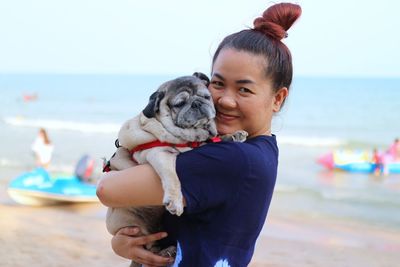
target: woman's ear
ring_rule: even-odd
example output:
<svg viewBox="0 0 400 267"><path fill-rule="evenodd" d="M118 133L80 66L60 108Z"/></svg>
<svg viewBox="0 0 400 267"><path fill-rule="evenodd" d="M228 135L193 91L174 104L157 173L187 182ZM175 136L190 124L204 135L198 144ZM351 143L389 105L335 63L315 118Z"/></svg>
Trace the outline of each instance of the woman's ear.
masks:
<svg viewBox="0 0 400 267"><path fill-rule="evenodd" d="M287 87L281 87L276 93L274 98L273 107L273 112L277 112L280 111L282 105L284 101L288 95L289 91L288 91Z"/></svg>

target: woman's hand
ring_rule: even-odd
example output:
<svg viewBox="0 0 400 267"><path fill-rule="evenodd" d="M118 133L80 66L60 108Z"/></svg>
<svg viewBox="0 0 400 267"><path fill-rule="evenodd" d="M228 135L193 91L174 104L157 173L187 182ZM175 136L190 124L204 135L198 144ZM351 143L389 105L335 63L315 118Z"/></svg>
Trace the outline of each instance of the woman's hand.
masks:
<svg viewBox="0 0 400 267"><path fill-rule="evenodd" d="M149 251L144 248L145 245L161 239L167 236L167 232L161 232L145 236L140 236L140 229L137 227L126 227L120 229L112 239L112 247L115 253L120 256L134 261L147 266L165 266L174 262L174 258L170 257L163 257L155 254Z"/></svg>

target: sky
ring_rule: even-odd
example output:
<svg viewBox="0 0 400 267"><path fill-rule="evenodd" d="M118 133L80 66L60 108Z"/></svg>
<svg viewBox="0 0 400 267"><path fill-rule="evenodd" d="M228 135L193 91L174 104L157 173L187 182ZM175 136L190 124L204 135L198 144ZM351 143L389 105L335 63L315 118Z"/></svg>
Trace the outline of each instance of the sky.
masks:
<svg viewBox="0 0 400 267"><path fill-rule="evenodd" d="M197 71L209 73L212 55L218 44L226 35L252 26L253 20L269 6L280 1L246 0L205 0L199 1L181 0L30 0L0 0L0 73L60 73L137 74L185 74ZM400 1L396 0L365 1L359 0L301 0L294 2L302 5L303 15L288 32L289 36L284 41L292 52L295 75L304 76L353 77L400 77L400 21L399 17Z"/></svg>

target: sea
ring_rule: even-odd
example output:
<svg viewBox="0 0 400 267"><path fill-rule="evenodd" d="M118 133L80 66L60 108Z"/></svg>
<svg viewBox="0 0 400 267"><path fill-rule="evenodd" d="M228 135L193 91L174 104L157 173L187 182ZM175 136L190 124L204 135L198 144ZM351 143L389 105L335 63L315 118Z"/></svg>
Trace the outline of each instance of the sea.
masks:
<svg viewBox="0 0 400 267"><path fill-rule="evenodd" d="M316 159L320 156L338 149L350 149L371 151L375 148L384 151L400 133L400 78L356 78L294 77L289 97L281 112L274 117L273 132L277 137L280 150L279 172L274 198L280 199L279 210L282 214L290 212L303 216L323 216L327 218L364 222L378 227L400 229L400 175L377 176L370 174L359 174L327 169L317 164ZM0 180L10 180L10 176L32 169L34 162L30 147L40 127L46 128L55 146L51 170L55 172L70 172L82 155L88 154L99 160L112 155L117 132L123 122L140 112L147 104L149 96L165 81L177 77L172 75L144 75L6 74L0 74Z"/></svg>

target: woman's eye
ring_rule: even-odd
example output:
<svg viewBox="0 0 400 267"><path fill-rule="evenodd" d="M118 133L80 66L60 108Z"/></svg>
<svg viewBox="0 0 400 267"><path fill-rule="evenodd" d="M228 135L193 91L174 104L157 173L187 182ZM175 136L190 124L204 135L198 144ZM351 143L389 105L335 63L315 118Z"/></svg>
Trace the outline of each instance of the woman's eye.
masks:
<svg viewBox="0 0 400 267"><path fill-rule="evenodd" d="M252 94L253 93L250 89L243 87L242 86L239 90L239 92L244 93L251 93Z"/></svg>
<svg viewBox="0 0 400 267"><path fill-rule="evenodd" d="M211 86L212 84L214 88L220 88L224 86L223 82L219 81L211 81Z"/></svg>

